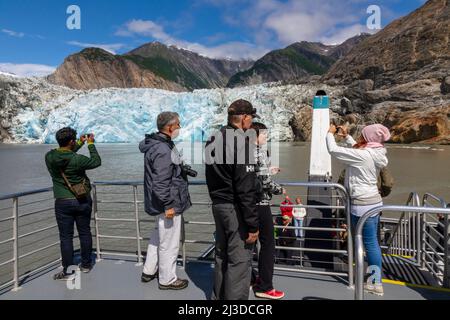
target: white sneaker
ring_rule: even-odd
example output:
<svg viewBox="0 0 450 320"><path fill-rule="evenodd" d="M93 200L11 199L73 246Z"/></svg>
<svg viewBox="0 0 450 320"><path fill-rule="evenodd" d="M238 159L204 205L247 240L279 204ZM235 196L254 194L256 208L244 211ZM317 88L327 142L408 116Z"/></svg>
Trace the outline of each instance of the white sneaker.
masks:
<svg viewBox="0 0 450 320"><path fill-rule="evenodd" d="M383 296L384 294L384 292L383 287L381 283L373 284L366 284L368 283L364 284L364 291L368 293L374 294L378 296Z"/></svg>

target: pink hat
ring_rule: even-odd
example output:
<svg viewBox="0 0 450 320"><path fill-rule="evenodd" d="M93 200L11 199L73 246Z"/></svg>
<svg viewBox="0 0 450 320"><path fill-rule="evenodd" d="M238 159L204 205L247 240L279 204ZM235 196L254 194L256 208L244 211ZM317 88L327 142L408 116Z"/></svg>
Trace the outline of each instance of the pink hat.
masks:
<svg viewBox="0 0 450 320"><path fill-rule="evenodd" d="M376 148L383 147L383 143L387 141L391 138L391 135L388 128L380 124L373 124L375 125L370 125L365 127L362 131L362 134L367 143L367 147L370 148Z"/></svg>

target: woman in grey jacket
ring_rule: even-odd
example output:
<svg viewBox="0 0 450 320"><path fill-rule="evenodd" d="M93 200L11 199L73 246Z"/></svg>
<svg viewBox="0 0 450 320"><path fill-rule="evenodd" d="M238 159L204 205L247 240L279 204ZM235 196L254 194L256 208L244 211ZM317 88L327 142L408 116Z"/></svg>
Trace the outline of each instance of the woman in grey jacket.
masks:
<svg viewBox="0 0 450 320"><path fill-rule="evenodd" d="M346 165L345 185L351 199L351 211L352 225L356 226L360 218L367 212L373 208L383 205L381 196L377 186L377 180L381 169L387 166L388 162L386 149L383 144L390 139L390 133L388 129L380 124L375 124L364 128L361 136L357 142L348 134L346 127L339 127L340 131L339 135L343 137L348 147L339 147L336 143L334 136L338 130L334 125L331 126L326 139L328 151L334 157ZM381 270L382 258L381 251L377 237L377 233L379 220L379 214L369 218L365 224L363 230L363 240L369 266L375 273L376 280L372 283L368 283L365 287L366 291L379 295L383 295L383 289L381 281Z"/></svg>

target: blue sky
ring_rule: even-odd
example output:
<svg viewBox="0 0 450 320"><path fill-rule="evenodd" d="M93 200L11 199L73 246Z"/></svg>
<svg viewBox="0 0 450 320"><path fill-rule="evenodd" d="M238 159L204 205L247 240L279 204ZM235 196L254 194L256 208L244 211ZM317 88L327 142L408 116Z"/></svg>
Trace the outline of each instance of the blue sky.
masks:
<svg viewBox="0 0 450 320"><path fill-rule="evenodd" d="M252 58L257 59L269 51L283 47L297 41L318 41L330 44L339 43L352 36L367 31L366 22L369 15L366 11L369 5L378 5L381 9L381 21L383 27L393 20L405 15L421 6L425 0L221 0L182 0L178 1L134 0L121 1L117 0L0 0L0 70L26 76L33 75L42 75L50 73L69 55L89 46L101 47L113 53L121 54L150 41L157 41L185 48L210 57L226 57L236 59ZM78 5L81 10L81 30L69 30L66 25L66 21L69 16L66 12L69 5Z"/></svg>

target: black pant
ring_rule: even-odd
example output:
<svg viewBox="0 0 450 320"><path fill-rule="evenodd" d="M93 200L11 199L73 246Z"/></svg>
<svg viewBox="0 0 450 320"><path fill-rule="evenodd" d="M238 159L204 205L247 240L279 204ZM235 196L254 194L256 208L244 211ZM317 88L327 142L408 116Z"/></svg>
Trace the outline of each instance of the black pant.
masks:
<svg viewBox="0 0 450 320"><path fill-rule="evenodd" d="M293 252L292 250L282 249L280 250L279 251L279 255L278 257L280 261L280 263L288 265L295 265L295 261L293 259ZM290 244L290 245L283 244L282 246L294 246Z"/></svg>
<svg viewBox="0 0 450 320"><path fill-rule="evenodd" d="M74 223L76 223L79 236L81 251L81 263L83 267L88 267L91 265L92 245L92 236L90 226L92 207L92 201L90 197L85 200L67 199L55 199L55 214L59 230L62 265L65 271L66 271L69 266L73 265L73 251Z"/></svg>
<svg viewBox="0 0 450 320"><path fill-rule="evenodd" d="M247 232L237 207L233 204L218 204L212 206L213 215L215 220L216 230L215 269L214 289L211 298L213 300L248 300L251 277L251 265L252 255L254 244L246 244Z"/></svg>
<svg viewBox="0 0 450 320"><path fill-rule="evenodd" d="M274 227L273 219L270 207L269 205L261 205L257 207L259 218L259 239L261 246L258 261L258 266L260 282L255 289L256 291L263 292L269 291L273 289L273 278L274 268L275 250Z"/></svg>

